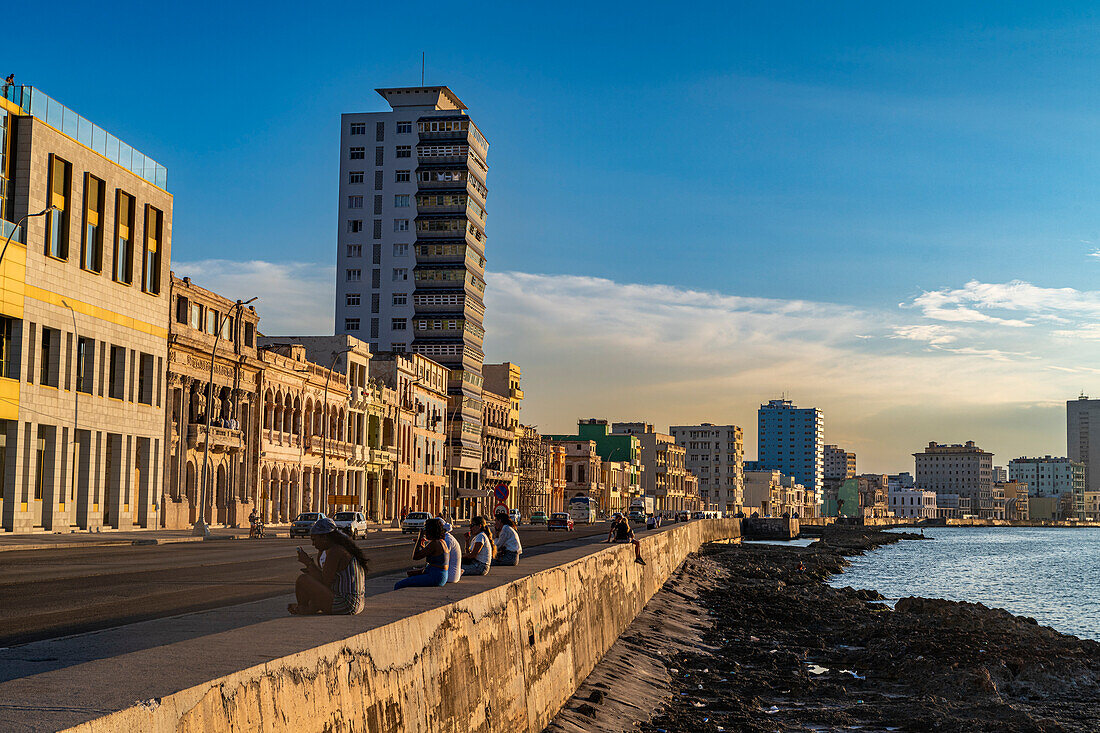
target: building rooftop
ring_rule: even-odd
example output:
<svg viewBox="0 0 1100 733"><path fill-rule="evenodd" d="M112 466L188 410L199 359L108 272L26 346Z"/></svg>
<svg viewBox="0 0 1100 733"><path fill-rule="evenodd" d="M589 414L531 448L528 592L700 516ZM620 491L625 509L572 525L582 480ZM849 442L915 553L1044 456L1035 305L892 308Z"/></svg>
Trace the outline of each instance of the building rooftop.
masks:
<svg viewBox="0 0 1100 733"><path fill-rule="evenodd" d="M167 191L167 169L149 157L110 134L36 88L24 85L0 85L2 96L28 114L156 186Z"/></svg>
<svg viewBox="0 0 1100 733"><path fill-rule="evenodd" d="M466 110L467 108L455 94L447 86L427 86L421 87L382 88L376 90L390 105L394 109L405 107L433 107L439 110Z"/></svg>

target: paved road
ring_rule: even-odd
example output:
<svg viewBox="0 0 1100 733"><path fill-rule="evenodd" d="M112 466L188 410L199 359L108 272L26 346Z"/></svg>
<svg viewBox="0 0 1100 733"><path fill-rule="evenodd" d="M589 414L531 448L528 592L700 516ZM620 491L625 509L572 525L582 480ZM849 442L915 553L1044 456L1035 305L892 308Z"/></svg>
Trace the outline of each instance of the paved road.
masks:
<svg viewBox="0 0 1100 733"><path fill-rule="evenodd" d="M291 592L299 567L294 548L300 544L308 548L308 540L281 538L142 546L78 548L4 552L0 557L0 647L117 626L133 622L261 599ZM411 566L412 536L388 534L358 541L371 562L370 575L386 574ZM546 544L607 533L609 525L601 523L569 533L522 526L521 535L528 556L554 549Z"/></svg>

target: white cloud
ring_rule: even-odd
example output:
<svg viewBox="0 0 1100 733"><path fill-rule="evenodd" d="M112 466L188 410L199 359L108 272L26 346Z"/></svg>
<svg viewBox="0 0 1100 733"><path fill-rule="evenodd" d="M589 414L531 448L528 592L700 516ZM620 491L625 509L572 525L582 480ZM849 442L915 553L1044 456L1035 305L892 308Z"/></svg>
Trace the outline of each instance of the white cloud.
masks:
<svg viewBox="0 0 1100 733"><path fill-rule="evenodd" d="M255 305L261 316L260 331L266 334L333 333L335 269L330 266L298 262L274 263L260 260L242 261L212 259L192 262L175 262L172 270L178 277L190 277L198 285L231 299L258 297Z"/></svg>
<svg viewBox="0 0 1100 733"><path fill-rule="evenodd" d="M918 308L925 317L940 321L982 323L1013 327L1030 327L1042 322L1067 323L1076 318L1085 317L1100 318L1100 291L1081 291L1071 288L1044 288L1022 281L1016 280L1006 283L985 283L970 280L963 288L927 291L902 307ZM1001 312L1005 315L995 315L990 312Z"/></svg>
<svg viewBox="0 0 1100 733"><path fill-rule="evenodd" d="M892 338L902 339L925 342L933 346L938 346L954 342L961 336L958 329L937 324L917 324L919 325L898 326L894 328Z"/></svg>

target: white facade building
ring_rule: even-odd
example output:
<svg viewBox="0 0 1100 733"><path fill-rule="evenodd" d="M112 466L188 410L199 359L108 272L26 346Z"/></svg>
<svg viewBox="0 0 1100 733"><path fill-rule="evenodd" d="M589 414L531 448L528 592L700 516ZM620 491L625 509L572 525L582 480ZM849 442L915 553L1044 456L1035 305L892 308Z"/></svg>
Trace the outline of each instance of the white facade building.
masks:
<svg viewBox="0 0 1100 733"><path fill-rule="evenodd" d="M1009 462L1009 480L1028 484L1030 495L1040 497L1059 497L1063 494L1070 493L1083 494L1085 489L1086 469L1084 465L1065 457L1044 456L1034 458L1020 457Z"/></svg>
<svg viewBox="0 0 1100 733"><path fill-rule="evenodd" d="M703 423L699 425L670 427L670 433L681 447L686 451L685 468L699 480L699 493L705 509L711 511L722 511L732 514L742 510L743 504L744 478L744 449L742 428L735 425L717 425Z"/></svg>
<svg viewBox="0 0 1100 733"><path fill-rule="evenodd" d="M895 517L914 519L934 519L937 515L937 492L914 489L900 489L890 488L888 492L888 507Z"/></svg>

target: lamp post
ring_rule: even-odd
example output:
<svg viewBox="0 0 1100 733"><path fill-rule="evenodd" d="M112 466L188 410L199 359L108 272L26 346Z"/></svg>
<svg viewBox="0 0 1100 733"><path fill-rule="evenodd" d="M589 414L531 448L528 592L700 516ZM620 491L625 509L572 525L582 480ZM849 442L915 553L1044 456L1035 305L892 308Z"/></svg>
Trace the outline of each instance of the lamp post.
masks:
<svg viewBox="0 0 1100 733"><path fill-rule="evenodd" d="M29 218L43 216L57 209L55 205L51 205L39 212L34 214L27 214L20 218L15 227L9 234L6 239L2 250L0 250L0 263L2 263L5 254L12 237L17 230L20 229L24 222Z"/></svg>
<svg viewBox="0 0 1100 733"><path fill-rule="evenodd" d="M324 419L322 435L322 489L325 494L321 497L322 503L330 493L329 478L327 472L327 434L329 425L327 396L332 372L334 370L336 361L340 356L354 350L350 347L339 351L333 351L329 369L326 375L326 379L324 393Z"/></svg>
<svg viewBox="0 0 1100 733"><path fill-rule="evenodd" d="M211 354L210 378L207 385L204 450L202 474L200 486L198 516L192 532L193 536L209 537L209 527L205 521L205 515L209 469L208 463L210 443L211 416L213 407L212 402L214 372L216 360L216 351L222 328L232 312L236 311L239 320L240 311L242 307L257 300L258 296L245 301L237 300L230 312L223 315L217 326L214 343Z"/></svg>

